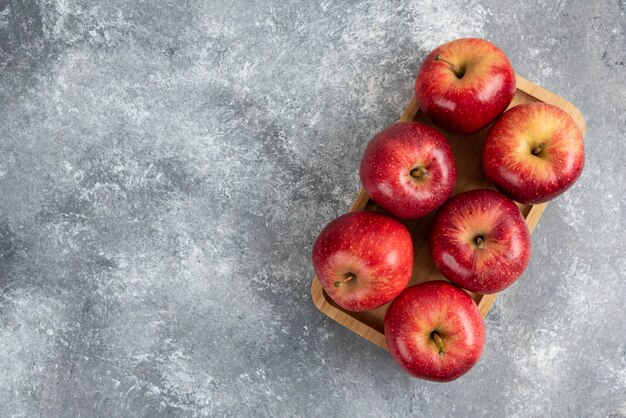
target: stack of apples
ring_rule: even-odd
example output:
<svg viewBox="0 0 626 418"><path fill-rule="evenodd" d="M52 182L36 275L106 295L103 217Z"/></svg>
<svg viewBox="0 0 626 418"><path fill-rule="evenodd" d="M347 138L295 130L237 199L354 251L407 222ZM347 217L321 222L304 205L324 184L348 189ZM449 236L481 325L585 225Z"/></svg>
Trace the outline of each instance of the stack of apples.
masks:
<svg viewBox="0 0 626 418"><path fill-rule="evenodd" d="M442 44L426 57L417 75L415 94L421 110L438 127L445 131L462 135L473 134L489 126L482 152L482 165L485 176L496 188L465 191L452 197L457 177L455 156L446 138L437 130L421 123L395 123L375 135L366 148L360 166L360 179L369 197L388 214L366 211L348 213L330 222L321 232L314 245L312 257L315 272L328 296L345 310L362 311L376 309L390 302L384 318L385 338L391 355L401 367L413 376L435 381L449 381L460 377L477 363L484 347L485 327L477 306L467 291L483 294L496 293L510 286L523 272L529 263L531 251L530 233L516 202L523 204L538 204L554 198L568 189L580 176L585 161L582 136L572 118L559 108L543 103L521 104L506 111L516 91L516 77L510 61L502 51L486 40L465 38ZM398 219L416 219L437 211L430 229L429 248L434 263L448 281L420 278L420 284L406 288L413 274L414 254L411 233Z"/></svg>

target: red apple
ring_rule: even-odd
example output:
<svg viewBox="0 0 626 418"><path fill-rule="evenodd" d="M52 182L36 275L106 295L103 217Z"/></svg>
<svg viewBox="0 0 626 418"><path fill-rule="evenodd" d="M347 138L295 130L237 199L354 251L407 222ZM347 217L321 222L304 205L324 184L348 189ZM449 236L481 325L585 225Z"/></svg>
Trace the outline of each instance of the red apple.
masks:
<svg viewBox="0 0 626 418"><path fill-rule="evenodd" d="M512 200L493 190L472 190L457 195L444 204L437 214L433 223L429 243L432 258L443 275L452 282L468 290L478 293L496 293L510 286L522 273L529 263L531 250L530 232L520 211Z"/></svg>
<svg viewBox="0 0 626 418"><path fill-rule="evenodd" d="M516 106L507 111L489 130L483 149L482 159L484 172L488 179L501 191L517 201L526 204L536 204L548 201L563 193L572 186L582 173L585 156L582 136L573 119L564 111L557 107L543 103L529 103Z"/></svg>
<svg viewBox="0 0 626 418"><path fill-rule="evenodd" d="M445 137L434 129L421 123L399 122L392 125L375 135L367 146L360 164L360 178L366 192L377 204L393 215L403 218L418 218L426 215L442 204L452 193L456 179L456 167L452 151Z"/></svg>
<svg viewBox="0 0 626 418"><path fill-rule="evenodd" d="M407 288L391 303L384 319L385 337L389 351L396 362L411 375L428 380L444 382L454 380L467 372L477 363L483 350L485 338L485 329L483 319L475 303L465 291L445 281L430 281Z"/></svg>
<svg viewBox="0 0 626 418"><path fill-rule="evenodd" d="M455 40L439 46L426 57L418 73L415 86L415 94L421 109L434 123L450 132L460 134L469 134L474 133L486 127L504 111L510 103L516 90L516 77L512 66L506 55L498 47L483 39L465 38Z"/></svg>
<svg viewBox="0 0 626 418"><path fill-rule="evenodd" d="M335 303L345 309L353 311L364 311L378 308L395 298L407 285L412 274L413 258L413 247L410 233L402 223L382 214L366 211L361 211L342 215L328 224L322 231L314 244L312 257L314 269L325 291Z"/></svg>

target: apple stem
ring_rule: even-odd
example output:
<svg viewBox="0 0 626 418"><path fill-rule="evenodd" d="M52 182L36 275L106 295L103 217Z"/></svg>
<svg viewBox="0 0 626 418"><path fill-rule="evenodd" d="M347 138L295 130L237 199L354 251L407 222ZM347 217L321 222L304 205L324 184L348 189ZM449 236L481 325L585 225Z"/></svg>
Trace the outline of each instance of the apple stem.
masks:
<svg viewBox="0 0 626 418"><path fill-rule="evenodd" d="M483 237L479 236L475 238L475 242L478 248L480 249L484 248L484 241Z"/></svg>
<svg viewBox="0 0 626 418"><path fill-rule="evenodd" d="M336 281L334 282L334 286L335 288L339 287L343 284L348 282L356 277L354 274L350 273L343 279L338 281Z"/></svg>
<svg viewBox="0 0 626 418"><path fill-rule="evenodd" d="M449 65L449 66L455 74L455 76L459 79L463 77L464 73L462 72L460 68L453 64L449 61L441 57L440 54L436 54L434 58L435 60L442 61L447 64Z"/></svg>
<svg viewBox="0 0 626 418"><path fill-rule="evenodd" d="M532 152L533 155L537 155L541 153L541 152L544 148L545 147L545 143L540 143Z"/></svg>
<svg viewBox="0 0 626 418"><path fill-rule="evenodd" d="M441 355L445 354L446 351L445 348L443 341L439 334L435 331L434 330L431 334L432 337L435 341L439 349L439 354Z"/></svg>
<svg viewBox="0 0 626 418"><path fill-rule="evenodd" d="M410 171L410 175L415 178L420 178L422 179L427 177L429 173L428 172L426 168L422 166L415 168Z"/></svg>

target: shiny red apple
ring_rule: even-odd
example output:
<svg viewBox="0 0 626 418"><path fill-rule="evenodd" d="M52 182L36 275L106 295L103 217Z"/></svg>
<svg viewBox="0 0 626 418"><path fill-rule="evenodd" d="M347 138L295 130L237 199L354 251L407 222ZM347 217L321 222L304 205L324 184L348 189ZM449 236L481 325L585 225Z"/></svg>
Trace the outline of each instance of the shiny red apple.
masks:
<svg viewBox="0 0 626 418"><path fill-rule="evenodd" d="M485 140L482 157L483 168L486 176L498 189L518 202L529 204L536 204L548 201L563 193L574 184L581 174L584 166L585 154L582 136L573 119L564 111L558 107L543 103L529 103L516 106L507 111L490 129Z"/></svg>
<svg viewBox="0 0 626 418"><path fill-rule="evenodd" d="M325 291L336 304L350 311L364 311L378 308L395 298L407 285L412 274L413 258L413 247L410 233L403 224L385 215L368 211L360 211L343 215L330 222L321 232L315 242L312 257L314 269Z"/></svg>
<svg viewBox="0 0 626 418"><path fill-rule="evenodd" d="M407 288L391 303L384 319L385 337L389 351L396 362L406 371L416 377L434 381L444 382L454 380L469 371L478 361L483 350L485 338L485 329L483 319L475 303L465 291L445 281L430 281Z"/></svg>
<svg viewBox="0 0 626 418"><path fill-rule="evenodd" d="M465 289L478 293L496 293L510 286L522 273L529 263L531 251L530 233L521 212L513 201L496 191L479 189L465 192L457 195L444 204L434 219L429 241L430 252L435 263L445 277Z"/></svg>
<svg viewBox="0 0 626 418"><path fill-rule="evenodd" d="M372 200L391 214L403 218L418 218L426 215L442 204L452 193L456 179L456 167L452 151L445 137L433 128L421 123L400 122L393 124L374 136L367 146L360 164L360 178L365 190Z"/></svg>
<svg viewBox="0 0 626 418"><path fill-rule="evenodd" d="M512 65L504 52L487 40L474 38L463 38L446 43L438 47L427 56L419 70L415 85L415 95L422 111L437 125L450 132L460 134L469 134L474 133L488 126L508 107L516 90L516 78Z"/></svg>

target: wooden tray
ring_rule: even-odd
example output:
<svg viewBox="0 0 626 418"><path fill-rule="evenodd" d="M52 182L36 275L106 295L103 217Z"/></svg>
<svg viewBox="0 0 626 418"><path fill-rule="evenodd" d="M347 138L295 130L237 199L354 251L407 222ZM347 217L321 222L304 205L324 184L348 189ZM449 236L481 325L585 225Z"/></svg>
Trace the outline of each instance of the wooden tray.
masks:
<svg viewBox="0 0 626 418"><path fill-rule="evenodd" d="M311 289L311 293L314 304L327 316L381 347L387 349L384 334L383 319L389 304L375 310L364 312L351 312L338 307L325 293L318 279L314 277ZM480 156L483 144L488 128L470 136L464 136L451 134L435 127L448 139L455 155L458 177L453 194L477 188L493 188L483 175ZM415 257L412 277L408 286L431 280L444 279L431 259L427 243L428 231L434 214L417 220L400 220L411 230ZM574 119L584 138L586 131L586 126L581 112L571 103L517 75L517 91L509 107L528 102L545 102L556 106L564 110ZM547 204L527 205L518 204L529 228L532 233ZM434 126L419 109L418 103L413 95L399 121L419 121ZM351 211L366 209L384 213L362 189L352 206ZM496 297L495 294L488 295L476 294L470 292L482 315L486 316Z"/></svg>

